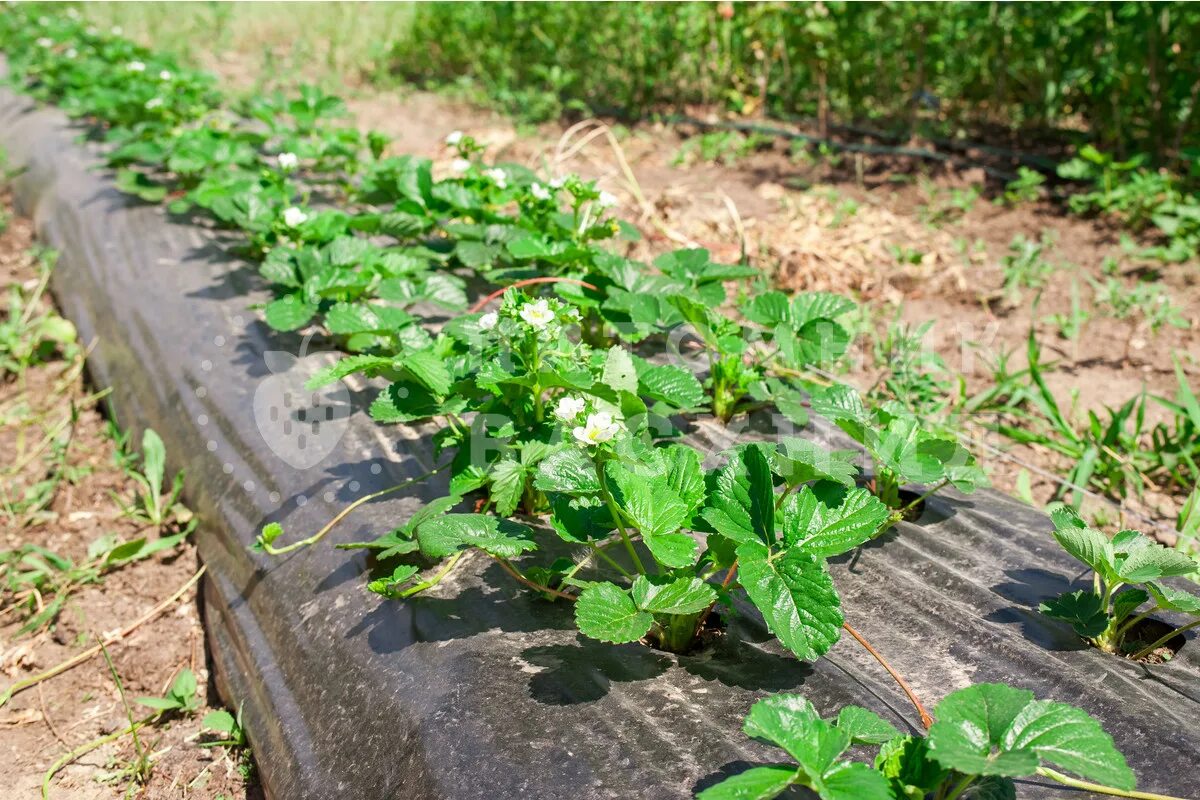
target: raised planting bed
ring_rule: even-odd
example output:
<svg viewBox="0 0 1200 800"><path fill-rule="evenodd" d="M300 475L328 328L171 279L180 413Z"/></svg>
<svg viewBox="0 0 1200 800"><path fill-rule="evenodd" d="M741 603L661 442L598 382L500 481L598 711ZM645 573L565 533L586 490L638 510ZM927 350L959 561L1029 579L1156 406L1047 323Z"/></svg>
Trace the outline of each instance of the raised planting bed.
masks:
<svg viewBox="0 0 1200 800"><path fill-rule="evenodd" d="M272 332L249 305L271 299L254 267L227 255L221 236L122 196L62 115L0 89L0 144L25 171L17 182L17 198L47 244L63 251L53 286L63 312L95 346L89 363L95 383L113 386L112 407L123 427L157 429L189 478L189 503L206 522L197 535L205 564L205 614L218 685L231 706L241 706L266 791L271 798L390 797L686 797L754 764L778 761L778 752L741 735L742 719L754 701L777 692L801 693L826 717L848 704L865 705L904 731L916 732L913 710L878 663L848 637L812 663L801 662L779 645L753 610L745 608L705 647L686 655L667 654L635 642L612 646L579 635L570 604L544 600L515 583L497 563L472 550L448 580L416 599L389 602L362 591L365 556L323 546L377 537L447 491L437 477L362 507L320 545L274 559L249 548L266 521L280 521L292 532L315 532L349 502L433 467L432 429L377 425L364 413L373 393L334 386L312 395L303 381L333 358L309 355L301 337ZM922 515L832 562L845 618L880 649L928 705L972 683L1003 682L1079 706L1101 720L1147 789L1184 796L1195 793L1195 766L1200 757L1200 658L1190 642L1166 666L1134 663L1086 647L1069 626L1040 614L1037 605L1069 589L1082 570L1051 538L1051 521L1023 504L985 490L966 497L951 491L929 497ZM699 420L691 440L698 446L737 441L714 422ZM1020 781L1022 797L1063 797L1059 784ZM845 443L831 426L816 422L804 435L828 443Z"/></svg>

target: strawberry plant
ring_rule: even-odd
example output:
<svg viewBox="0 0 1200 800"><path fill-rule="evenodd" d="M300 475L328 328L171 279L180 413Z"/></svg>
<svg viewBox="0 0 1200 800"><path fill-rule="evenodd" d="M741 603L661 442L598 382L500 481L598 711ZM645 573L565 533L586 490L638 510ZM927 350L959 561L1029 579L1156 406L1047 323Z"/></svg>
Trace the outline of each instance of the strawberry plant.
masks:
<svg viewBox="0 0 1200 800"><path fill-rule="evenodd" d="M779 694L756 702L743 724L746 735L782 749L789 757L789 763L752 767L698 793L700 800L736 800L778 797L792 787L805 787L824 800L958 800L962 798L1015 798L1019 778L1043 777L1075 789L1122 797L1171 800L1162 795L1135 791L1136 777L1106 731L1085 711L1064 703L1036 699L1032 692L1002 684L979 684L949 693L935 708L936 719L924 737L903 734L871 711L857 706L844 706L834 719L823 719L809 701L799 695ZM851 747L878 747L872 764L846 758Z"/></svg>
<svg viewBox="0 0 1200 800"><path fill-rule="evenodd" d="M1181 591L1161 582L1163 578L1196 576L1200 565L1185 553L1165 547L1136 531L1124 530L1111 538L1089 527L1073 511L1063 508L1052 513L1055 538L1066 551L1093 570L1092 590L1074 590L1041 604L1040 609L1045 615L1070 623L1077 634L1101 650L1140 659L1152 654L1181 632L1200 625L1200 597ZM1179 629L1149 640L1139 637L1139 623L1158 611L1172 611L1196 618ZM1139 610L1152 601L1148 610Z"/></svg>
<svg viewBox="0 0 1200 800"><path fill-rule="evenodd" d="M948 485L966 493L986 484L986 477L972 455L955 440L945 435L929 432L918 418L899 402L889 401L871 408L865 406L860 395L853 387L838 383L813 394L812 404L813 410L831 420L864 448L871 460L872 468L868 484L877 496L900 516L915 508L925 498ZM901 493L902 486L909 483L933 485L914 499L905 499Z"/></svg>

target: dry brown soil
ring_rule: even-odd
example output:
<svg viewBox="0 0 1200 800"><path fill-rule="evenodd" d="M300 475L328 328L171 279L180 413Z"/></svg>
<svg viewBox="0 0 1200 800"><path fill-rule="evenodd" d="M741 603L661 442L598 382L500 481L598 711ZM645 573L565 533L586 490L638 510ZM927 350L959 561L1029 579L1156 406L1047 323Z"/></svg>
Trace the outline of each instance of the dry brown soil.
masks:
<svg viewBox="0 0 1200 800"><path fill-rule="evenodd" d="M0 552L32 542L79 563L85 559L89 543L108 533L122 540L158 536L121 512L137 488L115 461L116 445L106 432L106 420L88 397L94 390L82 378L76 362L59 358L27 370L20 378L0 374L0 446L4 504L0 509ZM253 781L243 775L241 757L222 748L201 748L196 742L214 738L201 732L200 719L220 703L209 685L205 644L195 592L191 591L108 650L127 697L162 696L182 669L191 669L198 678L201 707L197 715L171 716L139 731L153 766L147 781L139 786L118 775L134 758L133 740L127 735L80 758L58 772L50 785L50 798L87 800L128 796L151 798L237 799L261 796ZM31 634L18 633L28 610L0 580L0 688L51 668L138 619L184 586L199 566L191 543L106 574L102 582L82 586L74 592L54 627ZM24 800L40 797L44 773L63 755L99 737L125 729L129 725L113 679L103 658L99 656L20 694L0 708L0 797ZM33 232L29 221L15 216L0 238L0 286L5 287L2 313L8 315L7 286L35 287L39 275L32 256ZM49 431L55 439L69 440L66 461L72 479L61 481L42 511L20 510L9 504L47 476L47 462L38 449ZM60 427L70 416L72 402L81 409L77 422ZM3 209L11 210L7 195L0 197ZM136 718L149 712L135 705Z"/></svg>

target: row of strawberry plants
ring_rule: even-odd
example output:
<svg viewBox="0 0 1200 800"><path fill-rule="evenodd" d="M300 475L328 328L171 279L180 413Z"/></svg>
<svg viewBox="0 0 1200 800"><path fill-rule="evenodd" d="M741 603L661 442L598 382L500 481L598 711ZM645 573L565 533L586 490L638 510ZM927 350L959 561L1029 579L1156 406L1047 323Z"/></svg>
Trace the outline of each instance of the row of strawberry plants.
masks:
<svg viewBox="0 0 1200 800"><path fill-rule="evenodd" d="M308 89L295 99L259 98L233 109L214 91L212 81L113 35L89 30L68 16L39 19L23 8L6 16L0 34L17 85L95 125L123 188L180 214L202 208L219 224L241 233L239 251L256 260L278 297L263 310L269 324L284 331L319 325L351 354L316 378L314 385L360 373L390 381L370 409L380 422L434 422L438 452L449 452L450 492L380 539L341 546L372 550L372 590L389 597L411 596L436 584L470 550L483 551L519 581L546 596L574 601L581 633L610 643L640 640L682 653L694 646L717 604L732 612L734 591L742 589L782 644L804 660L819 658L839 638L845 620L825 560L883 533L913 504L899 490L907 482L972 489L983 477L971 457L956 442L929 434L899 404L867 409L852 388L815 382L807 371L844 353L850 338L838 319L854 308L850 300L826 294L741 293L740 316L728 314L728 284L753 276L745 266L713 264L704 250L667 253L650 269L601 246L602 241L636 232L611 216L612 198L576 176L544 179L520 167L487 165L470 137L451 135L455 156L443 176L428 159L385 155L386 141L337 123L341 101ZM680 442L675 414L710 410L722 421L769 403L795 424L806 423L805 392L815 407L863 445L874 464L867 484L852 452L830 452L799 438L735 447L716 470L703 471L701 451ZM509 289L495 311L472 310L443 321L417 315L432 304L457 313L467 305L467 279L553 290L548 296ZM642 357L681 326L707 369L703 384L687 368ZM584 555L529 567L524 556L565 542ZM257 541L261 550L280 554L321 538L277 546L281 527L269 524ZM476 513L455 513L469 493L481 493ZM444 561L426 581L418 578L431 559ZM1075 763L1057 763L1082 775L1100 777Z"/></svg>

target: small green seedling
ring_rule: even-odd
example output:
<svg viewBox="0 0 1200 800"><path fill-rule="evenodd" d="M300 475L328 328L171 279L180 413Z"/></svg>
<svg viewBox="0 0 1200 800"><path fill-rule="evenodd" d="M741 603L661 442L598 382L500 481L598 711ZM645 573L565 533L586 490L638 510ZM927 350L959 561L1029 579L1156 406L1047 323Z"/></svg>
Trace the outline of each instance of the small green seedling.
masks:
<svg viewBox="0 0 1200 800"><path fill-rule="evenodd" d="M165 463L166 459L165 447L159 435L152 429L147 428L142 439L142 464L140 470L130 466L126 468L126 475L142 488L132 504L122 506L125 513L132 518L161 529L172 523L187 525L189 530L196 525L191 512L178 500L183 488L184 476L182 471L176 473L169 491L164 492Z"/></svg>
<svg viewBox="0 0 1200 800"><path fill-rule="evenodd" d="M207 741L199 744L204 747L224 747L236 749L246 748L249 744L242 722L242 708L240 707L236 717L223 709L214 710L205 715L201 722L202 729L220 734L223 738L215 741Z"/></svg>
<svg viewBox="0 0 1200 800"><path fill-rule="evenodd" d="M8 375L21 376L31 366L49 361L56 353L60 353L68 360L73 360L78 351L76 329L72 323L58 315L49 305L42 302L55 260L54 251L42 251L36 254L41 267L41 272L37 285L27 294L17 284L9 287L9 299L6 316L0 323L0 378Z"/></svg>
<svg viewBox="0 0 1200 800"><path fill-rule="evenodd" d="M119 541L111 534L100 537L89 545L85 560L79 564L49 549L29 543L9 551L0 551L0 609L22 608L28 617L20 629L21 634L40 631L53 625L75 591L82 586L99 582L111 571L178 546L190 531L181 531L171 535L152 540L142 537L124 542Z"/></svg>
<svg viewBox="0 0 1200 800"><path fill-rule="evenodd" d="M200 700L197 693L197 682L195 674L190 669L184 668L179 674L166 694L161 697L140 697L136 699L137 703L163 713L171 712L186 715L194 714L200 707Z"/></svg>
<svg viewBox="0 0 1200 800"><path fill-rule="evenodd" d="M968 798L1001 800L1016 797L1016 779L1040 776L1073 788L1124 797L1164 798L1134 791L1137 778L1098 721L1080 709L1067 704L1035 699L1034 693L1002 684L980 684L950 693L936 706L936 720L925 737L902 734L885 720L867 709L847 705L831 720L822 719L810 702L800 695L776 695L754 703L743 727L746 735L783 749L790 758L788 763L753 767L698 793L699 800L769 800L796 786L806 788L824 800L958 800ZM879 747L873 764L846 759L846 752L853 746ZM1058 769L1080 776L1083 780L1061 773Z"/></svg>
<svg viewBox="0 0 1200 800"><path fill-rule="evenodd" d="M1040 609L1047 616L1069 622L1079 635L1101 650L1140 659L1152 654L1176 635L1200 624L1200 598L1160 582L1162 578L1195 576L1200 565L1186 554L1160 545L1137 531L1123 530L1110 540L1105 534L1091 528L1073 511L1063 508L1052 512L1055 538L1066 551L1093 570L1092 590L1075 590L1041 604ZM1149 642L1137 637L1139 623L1158 611L1171 611L1195 617L1194 621ZM1146 610L1138 612L1151 599L1154 603Z"/></svg>
<svg viewBox="0 0 1200 800"><path fill-rule="evenodd" d="M1003 202L1011 206L1027 203L1035 202L1040 199L1044 191L1045 177L1041 172L1022 166L1018 168L1018 177L1006 184L1002 198Z"/></svg>

